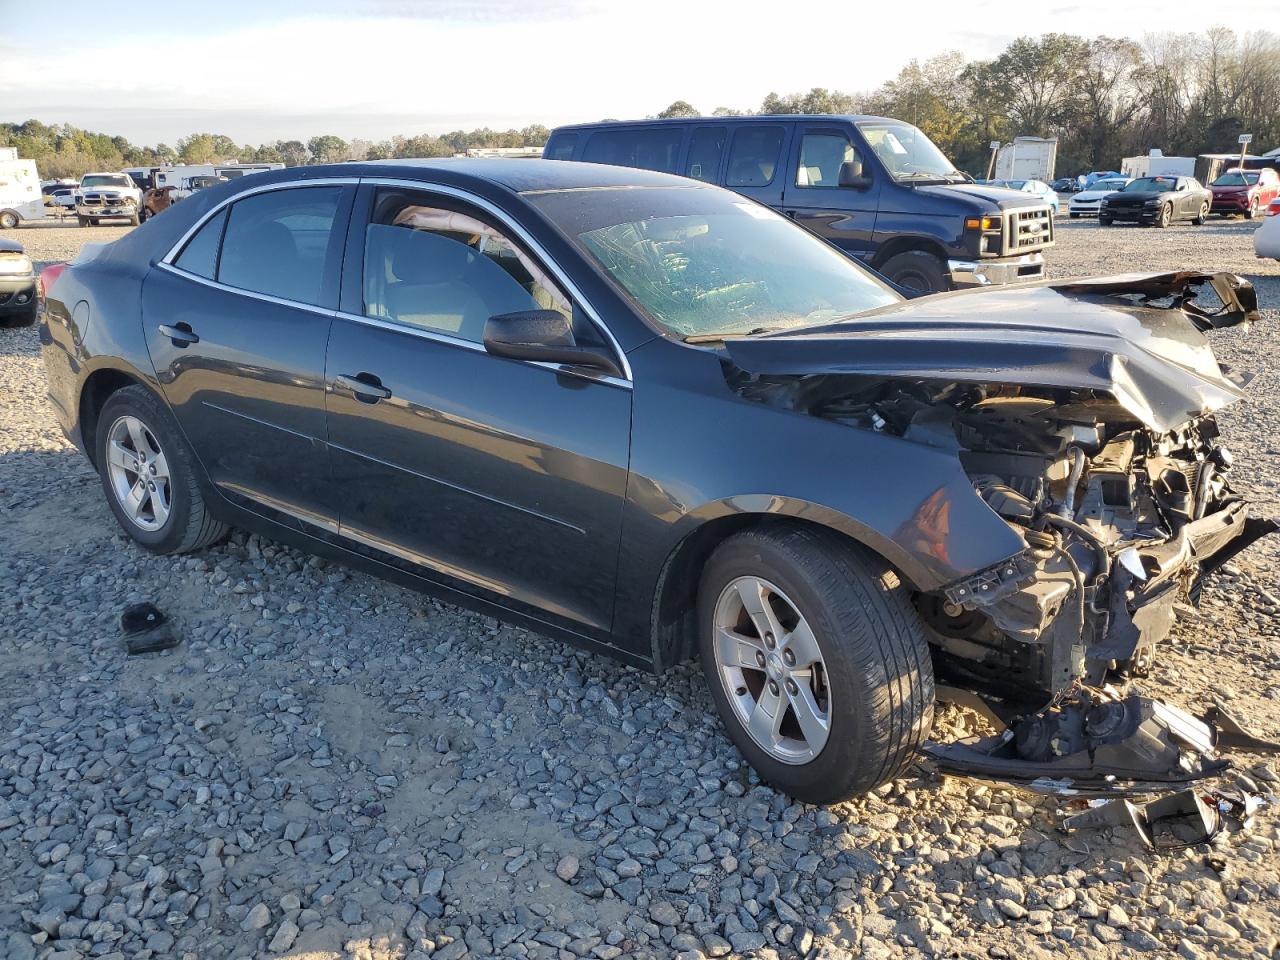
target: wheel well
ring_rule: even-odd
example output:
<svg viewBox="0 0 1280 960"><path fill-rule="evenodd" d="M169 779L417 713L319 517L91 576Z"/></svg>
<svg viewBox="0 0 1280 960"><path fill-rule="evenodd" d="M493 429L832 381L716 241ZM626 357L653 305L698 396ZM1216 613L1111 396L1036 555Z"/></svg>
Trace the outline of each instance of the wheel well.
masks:
<svg viewBox="0 0 1280 960"><path fill-rule="evenodd" d="M82 440L90 461L96 466L95 440L99 414L110 396L121 389L141 382L134 377L117 369L102 369L91 374L82 388L79 401L79 419Z"/></svg>
<svg viewBox="0 0 1280 960"><path fill-rule="evenodd" d="M881 246L872 262L872 267L878 269L894 256L906 252L917 250L928 253L935 256L942 261L946 261L946 254L941 245L936 242L916 237L904 237L891 240Z"/></svg>
<svg viewBox="0 0 1280 960"><path fill-rule="evenodd" d="M703 567L720 544L731 536L750 529L804 526L831 531L852 543L857 542L844 533L812 521L778 515L742 513L708 521L686 536L670 554L661 571L655 595L651 626L651 649L655 671L659 672L697 656L697 594Z"/></svg>

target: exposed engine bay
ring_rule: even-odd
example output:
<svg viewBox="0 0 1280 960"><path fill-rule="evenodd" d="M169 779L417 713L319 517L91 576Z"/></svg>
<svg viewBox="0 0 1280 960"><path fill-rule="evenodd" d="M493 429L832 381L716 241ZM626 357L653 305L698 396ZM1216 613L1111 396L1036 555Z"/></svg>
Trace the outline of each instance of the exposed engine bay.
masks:
<svg viewBox="0 0 1280 960"><path fill-rule="evenodd" d="M947 295L913 302L939 301L924 315L881 322L875 313L848 322L832 337L855 361L819 357L820 338L790 333L785 349L767 354L762 341L730 344L729 386L750 399L955 453L979 498L1025 543L1025 549L988 569L916 597L941 677L994 703L1009 728L991 742L938 746L929 751L952 772L1047 786L1054 790L1112 792L1126 779L1141 784L1182 782L1219 771L1212 729L1183 712L1135 694L1122 697L1111 685L1147 675L1174 623L1176 603L1198 603L1202 579L1253 542L1278 528L1274 520L1249 517L1246 503L1231 488L1233 457L1221 440L1213 412L1240 397L1246 380L1216 363L1203 333L1256 320L1256 295L1248 283L1233 275L1173 274L1043 284L1043 305L1057 316L986 324L946 308Z"/></svg>

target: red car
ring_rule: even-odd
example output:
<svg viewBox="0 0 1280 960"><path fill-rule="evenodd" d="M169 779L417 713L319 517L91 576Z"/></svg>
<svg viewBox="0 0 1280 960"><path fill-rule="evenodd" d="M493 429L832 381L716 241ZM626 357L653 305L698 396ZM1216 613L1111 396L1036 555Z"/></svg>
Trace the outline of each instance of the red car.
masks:
<svg viewBox="0 0 1280 960"><path fill-rule="evenodd" d="M1228 214L1242 214L1247 218L1252 219L1273 200L1280 198L1280 177L1274 169L1248 170L1234 168L1225 172L1209 185L1213 196L1211 208L1213 213Z"/></svg>

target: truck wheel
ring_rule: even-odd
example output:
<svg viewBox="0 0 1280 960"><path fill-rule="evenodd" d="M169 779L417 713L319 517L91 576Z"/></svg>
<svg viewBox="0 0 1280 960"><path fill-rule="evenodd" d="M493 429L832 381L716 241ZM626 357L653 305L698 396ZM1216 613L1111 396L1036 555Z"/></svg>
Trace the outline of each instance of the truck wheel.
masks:
<svg viewBox="0 0 1280 960"><path fill-rule="evenodd" d="M909 592L883 560L831 532L817 529L776 527L737 534L720 545L703 570L698 593L700 660L712 697L734 743L763 778L795 798L815 804L835 803L863 793L899 775L912 761L931 726L934 698L933 674L924 625L910 603Z"/></svg>
<svg viewBox="0 0 1280 960"><path fill-rule="evenodd" d="M20 219L14 211L6 211L0 212L0 228L7 229L14 229L18 226Z"/></svg>
<svg viewBox="0 0 1280 960"><path fill-rule="evenodd" d="M942 265L938 258L932 254L919 250L911 250L893 256L880 267L880 273L894 283L902 287L918 291L925 294L946 291L950 286Z"/></svg>
<svg viewBox="0 0 1280 960"><path fill-rule="evenodd" d="M135 227L139 226L141 222L140 214L133 214L129 219L129 225Z"/></svg>

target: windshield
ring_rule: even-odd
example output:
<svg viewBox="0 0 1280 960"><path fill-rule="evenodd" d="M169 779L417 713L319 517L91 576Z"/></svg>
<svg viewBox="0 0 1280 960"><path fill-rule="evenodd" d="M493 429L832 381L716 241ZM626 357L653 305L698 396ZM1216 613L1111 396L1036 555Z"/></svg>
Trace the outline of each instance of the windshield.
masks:
<svg viewBox="0 0 1280 960"><path fill-rule="evenodd" d="M1174 190L1176 185L1176 179L1169 177L1143 177L1132 181L1121 189L1125 192L1168 192Z"/></svg>
<svg viewBox="0 0 1280 960"><path fill-rule="evenodd" d="M900 182L910 182L924 180L964 180L965 178L923 132L911 125L895 121L863 121L856 125L894 179Z"/></svg>
<svg viewBox="0 0 1280 960"><path fill-rule="evenodd" d="M1122 180L1104 180L1096 183L1089 189L1093 190L1110 191L1115 191L1124 189L1128 181Z"/></svg>
<svg viewBox="0 0 1280 960"><path fill-rule="evenodd" d="M1256 172L1250 172L1242 173L1239 171L1234 171L1225 173L1212 182L1214 186L1239 186L1252 185L1257 183L1260 175Z"/></svg>
<svg viewBox="0 0 1280 960"><path fill-rule="evenodd" d="M898 295L845 255L773 211L734 194L716 189L659 187L547 192L525 196L623 290L630 300L661 329L678 337L708 339L819 324L899 301Z"/></svg>
<svg viewBox="0 0 1280 960"><path fill-rule="evenodd" d="M122 175L86 175L80 183L81 189L109 187L119 187L130 188L134 186L129 177Z"/></svg>

